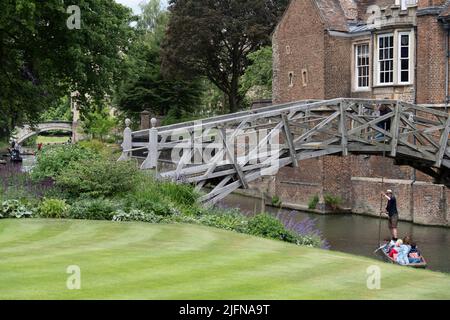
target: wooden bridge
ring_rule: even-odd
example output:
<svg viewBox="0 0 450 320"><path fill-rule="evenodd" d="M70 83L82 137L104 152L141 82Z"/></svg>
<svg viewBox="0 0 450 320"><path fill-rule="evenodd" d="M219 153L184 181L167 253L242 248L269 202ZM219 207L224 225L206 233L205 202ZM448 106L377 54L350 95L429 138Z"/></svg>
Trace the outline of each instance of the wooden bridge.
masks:
<svg viewBox="0 0 450 320"><path fill-rule="evenodd" d="M146 130L131 132L129 120L124 135L122 161L134 157L143 160L141 169L155 169L158 177L196 185L198 189L208 185L212 188L201 200L206 203L214 203L222 199L238 188L248 188L249 183L263 176L276 174L279 169L286 166L300 167L302 160L329 155L339 155L346 156L350 154L381 155L395 159L397 165L409 165L434 178L435 182L450 187L450 147L449 143L450 117L445 111L399 101L348 99L341 98L327 101L302 101L205 119L200 121L156 128ZM380 106L388 107L386 114L376 113Z"/></svg>

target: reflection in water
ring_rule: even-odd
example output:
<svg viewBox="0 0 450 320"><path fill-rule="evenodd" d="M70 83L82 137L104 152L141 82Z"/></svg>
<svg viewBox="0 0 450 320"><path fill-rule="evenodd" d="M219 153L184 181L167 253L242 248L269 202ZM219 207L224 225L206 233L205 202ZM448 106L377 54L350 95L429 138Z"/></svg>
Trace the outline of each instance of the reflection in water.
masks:
<svg viewBox="0 0 450 320"><path fill-rule="evenodd" d="M379 219L365 216L353 215L329 215L325 216L295 211L285 210L281 210L280 216L288 216L300 221L306 217L312 218L316 220L317 226L328 241L332 250L340 251L363 256L374 257L373 253L378 246ZM418 244L429 264L431 270L446 272L450 273L450 229L415 225L411 223L401 222L399 228L400 234L404 236L410 235ZM231 195L224 200L218 205L226 207L239 208L244 213L251 215L262 210L260 200L238 195ZM382 239L389 237L387 220L383 220L382 225L383 234ZM280 211L277 208L267 207L265 211L276 214Z"/></svg>

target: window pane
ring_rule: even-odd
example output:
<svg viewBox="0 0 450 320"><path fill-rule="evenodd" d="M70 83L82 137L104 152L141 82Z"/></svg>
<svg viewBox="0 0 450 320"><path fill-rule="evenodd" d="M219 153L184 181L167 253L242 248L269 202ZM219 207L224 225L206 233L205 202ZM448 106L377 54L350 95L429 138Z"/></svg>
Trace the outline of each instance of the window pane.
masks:
<svg viewBox="0 0 450 320"><path fill-rule="evenodd" d="M410 60L404 59L402 60L401 61L401 70L408 70L409 68L409 61Z"/></svg>
<svg viewBox="0 0 450 320"><path fill-rule="evenodd" d="M404 82L409 82L409 71L402 71L401 74L401 81Z"/></svg>
<svg viewBox="0 0 450 320"><path fill-rule="evenodd" d="M409 36L407 35L402 35L401 38L401 45L404 46L408 46L409 44Z"/></svg>
<svg viewBox="0 0 450 320"><path fill-rule="evenodd" d="M409 57L409 48L407 47L402 47L401 50L401 57L404 58L405 58Z"/></svg>

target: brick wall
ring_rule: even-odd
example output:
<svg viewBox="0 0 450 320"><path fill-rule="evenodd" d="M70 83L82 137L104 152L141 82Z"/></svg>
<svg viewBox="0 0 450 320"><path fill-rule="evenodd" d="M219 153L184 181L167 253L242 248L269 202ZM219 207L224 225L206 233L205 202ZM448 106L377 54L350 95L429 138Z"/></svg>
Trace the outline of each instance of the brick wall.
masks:
<svg viewBox="0 0 450 320"><path fill-rule="evenodd" d="M311 0L305 0L303 1L292 1L290 6L276 30L273 36L274 65L273 94L273 99L275 104L298 100L309 99L325 99L324 84L324 54L325 50L324 37L324 26L315 6ZM307 83L303 84L302 71L306 71ZM293 73L293 85L289 86L289 73Z"/></svg>
<svg viewBox="0 0 450 320"><path fill-rule="evenodd" d="M447 212L449 209L447 199L448 191L445 186L425 184L426 183L418 183L413 186L413 191L415 196L413 196L414 209L414 222L419 224L434 225L448 225Z"/></svg>
<svg viewBox="0 0 450 320"><path fill-rule="evenodd" d="M351 97L351 70L352 50L351 41L349 38L339 37L334 37L327 34L325 37L325 99L331 99L341 97Z"/></svg>
<svg viewBox="0 0 450 320"><path fill-rule="evenodd" d="M446 0L418 0L418 7L420 8L424 8L436 6L440 6L445 4Z"/></svg>
<svg viewBox="0 0 450 320"><path fill-rule="evenodd" d="M323 185L324 194L328 194L341 197L343 201L342 206L345 208L351 208L352 204L352 195L351 172L350 157L329 156L323 158L323 162L324 166L323 171L324 172Z"/></svg>
<svg viewBox="0 0 450 320"><path fill-rule="evenodd" d="M320 157L316 159L307 160L299 162L300 168L293 168L287 167L281 169L276 178L276 186L275 190L277 195L280 196L283 202L287 202L304 205L307 205L310 199L316 195L321 195L323 191L322 184L323 186L323 161Z"/></svg>
<svg viewBox="0 0 450 320"><path fill-rule="evenodd" d="M390 189L394 190L397 200L400 219L407 221L413 221L413 206L411 194L412 190L412 182L405 181L389 180L382 181L381 179L361 178L354 178L352 180L352 191L353 195L352 212L376 216L380 216L380 208L383 217L386 217L385 211L387 200L381 196L381 191L384 190Z"/></svg>
<svg viewBox="0 0 450 320"><path fill-rule="evenodd" d="M445 90L446 54L445 41L446 33L440 22L438 22L436 15L427 15L417 17L417 35L418 39L417 48L417 103L445 103Z"/></svg>

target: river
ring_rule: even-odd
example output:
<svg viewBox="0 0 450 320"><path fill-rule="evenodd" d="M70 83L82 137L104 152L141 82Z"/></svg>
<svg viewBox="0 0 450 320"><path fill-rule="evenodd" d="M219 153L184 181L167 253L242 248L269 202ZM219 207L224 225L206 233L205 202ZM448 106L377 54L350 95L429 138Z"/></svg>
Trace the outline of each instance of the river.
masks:
<svg viewBox="0 0 450 320"><path fill-rule="evenodd" d="M332 250L370 257L374 257L373 251L378 248L379 219L366 216L346 214L338 215L320 215L303 212L288 210L281 210L267 206L266 212L274 214L280 213L281 218L290 217L296 220L300 221L306 217L315 219L317 228L322 232L323 236L329 243ZM428 261L429 269L443 272L450 273L450 229L438 227L422 226L406 222L400 222L399 231L401 236L410 235L418 244L423 254ZM252 215L256 212L261 212L261 200L234 194L228 197L218 205L230 208L238 208L244 213L248 215ZM382 239L389 237L389 233L387 220L383 220L382 225Z"/></svg>

